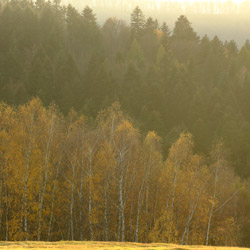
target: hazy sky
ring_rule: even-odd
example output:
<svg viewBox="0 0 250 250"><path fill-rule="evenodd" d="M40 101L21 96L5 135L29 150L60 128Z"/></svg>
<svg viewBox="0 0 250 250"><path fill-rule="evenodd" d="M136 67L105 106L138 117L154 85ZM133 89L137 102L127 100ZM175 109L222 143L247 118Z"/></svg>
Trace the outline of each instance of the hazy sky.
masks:
<svg viewBox="0 0 250 250"><path fill-rule="evenodd" d="M143 11L146 17L151 16L158 19L160 23L166 21L169 27L172 29L178 17L183 14L186 15L191 22L195 30L201 36L206 34L212 39L216 34L222 41L229 40L235 40L240 47L247 39L250 39L250 0L62 0L62 4L71 4L77 8L80 12L88 4L93 10L97 17L98 22L102 25L109 17L115 17L124 20L129 24L130 20L130 15L137 4Z"/></svg>
<svg viewBox="0 0 250 250"><path fill-rule="evenodd" d="M212 2L230 2L227 0L171 0L169 1L176 2L209 2L207 1ZM231 2L237 3L241 3L245 1L246 0L231 0ZM153 1L160 2L165 2L170 0L155 0Z"/></svg>

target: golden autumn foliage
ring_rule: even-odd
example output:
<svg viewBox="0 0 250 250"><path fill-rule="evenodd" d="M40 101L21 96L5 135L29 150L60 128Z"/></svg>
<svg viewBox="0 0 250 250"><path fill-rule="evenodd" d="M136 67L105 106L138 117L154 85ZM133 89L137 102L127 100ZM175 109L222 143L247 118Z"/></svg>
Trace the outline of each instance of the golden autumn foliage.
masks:
<svg viewBox="0 0 250 250"><path fill-rule="evenodd" d="M248 188L249 183L236 177L228 165L224 148L221 142L215 145L209 156L199 155L194 152L194 140L190 133L182 133L177 141L172 145L165 161L162 152L161 138L152 130L145 137L134 127L132 121L122 113L119 104L115 103L109 108L100 112L95 123L90 123L87 118L71 111L67 117L63 117L54 105L44 108L39 99L33 99L28 103L18 107L11 107L1 103L0 108L0 240L90 240L113 241L158 242L189 244L208 244L234 246L240 244L239 237L242 227L246 225L250 218L246 211L249 206L250 196Z"/></svg>

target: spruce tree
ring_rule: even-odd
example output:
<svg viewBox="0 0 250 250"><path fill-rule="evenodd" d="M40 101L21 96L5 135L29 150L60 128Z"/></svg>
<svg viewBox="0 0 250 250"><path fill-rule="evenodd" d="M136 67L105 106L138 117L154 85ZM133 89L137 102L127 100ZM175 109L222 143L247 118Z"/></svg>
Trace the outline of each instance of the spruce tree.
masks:
<svg viewBox="0 0 250 250"><path fill-rule="evenodd" d="M145 18L143 13L141 9L137 6L134 10L131 15L131 24L132 36L136 37L137 38L142 34L145 24Z"/></svg>
<svg viewBox="0 0 250 250"><path fill-rule="evenodd" d="M175 39L177 39L189 41L197 41L198 39L198 37L196 33L193 29L190 22L185 15L181 15L176 22L175 25L173 32L172 38Z"/></svg>

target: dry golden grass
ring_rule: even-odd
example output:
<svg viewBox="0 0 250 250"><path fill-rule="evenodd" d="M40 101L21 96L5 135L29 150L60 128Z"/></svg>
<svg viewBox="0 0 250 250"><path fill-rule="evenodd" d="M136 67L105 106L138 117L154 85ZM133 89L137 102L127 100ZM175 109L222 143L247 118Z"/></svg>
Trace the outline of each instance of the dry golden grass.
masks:
<svg viewBox="0 0 250 250"><path fill-rule="evenodd" d="M32 242L0 242L0 249L8 249L23 250L27 249L40 250L44 249L63 250L67 250L71 249L76 250L120 250L118 249L133 250L200 250L228 250L226 249L235 250L250 250L249 248L241 248L219 247L193 246L183 246L172 244L155 244L157 243L149 244L131 243L109 242L72 242L68 241L54 242Z"/></svg>

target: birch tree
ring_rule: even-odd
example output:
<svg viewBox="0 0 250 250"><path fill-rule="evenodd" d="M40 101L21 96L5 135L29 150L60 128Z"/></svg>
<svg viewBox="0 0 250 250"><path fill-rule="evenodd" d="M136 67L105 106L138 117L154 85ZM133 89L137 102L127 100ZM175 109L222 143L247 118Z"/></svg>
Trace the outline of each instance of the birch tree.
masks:
<svg viewBox="0 0 250 250"><path fill-rule="evenodd" d="M43 159L40 166L39 177L39 183L38 200L39 204L38 217L38 233L37 240L40 241L41 237L41 231L42 215L44 207L44 198L47 191L47 188L49 180L48 180L50 173L51 161L51 157L52 151L54 147L53 143L55 135L56 125L56 118L55 109L54 111L52 106L51 109L46 112L47 113L45 119L46 126L44 136L45 136L44 141Z"/></svg>
<svg viewBox="0 0 250 250"><path fill-rule="evenodd" d="M210 212L209 213L209 217L207 225L206 241L206 245L210 244L209 243L209 240L210 230L212 219L214 213L214 209L216 204L216 198L218 190L217 191L218 180L220 172L220 169L224 167L226 165L225 154L225 150L222 141L214 146L214 148L211 154L212 162L212 168L214 176L213 190L211 204Z"/></svg>

